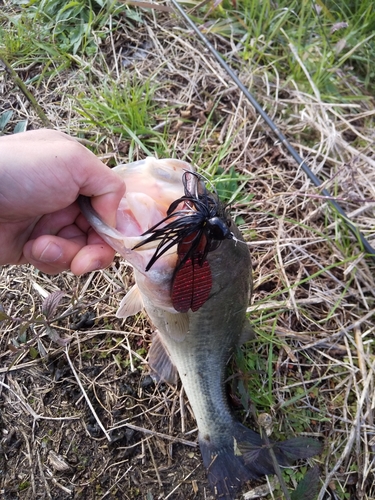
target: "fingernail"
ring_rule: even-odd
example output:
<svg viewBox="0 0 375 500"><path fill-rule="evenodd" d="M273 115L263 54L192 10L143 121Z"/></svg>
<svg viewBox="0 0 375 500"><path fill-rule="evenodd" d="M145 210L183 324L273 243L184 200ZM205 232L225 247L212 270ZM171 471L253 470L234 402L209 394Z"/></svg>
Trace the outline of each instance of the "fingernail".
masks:
<svg viewBox="0 0 375 500"><path fill-rule="evenodd" d="M40 262L51 263L57 261L62 255L62 249L56 244L50 241L41 254L38 260L42 261Z"/></svg>
<svg viewBox="0 0 375 500"><path fill-rule="evenodd" d="M97 270L101 269L103 267L101 261L99 260L94 260L90 262L89 262L84 271L83 270L83 274Z"/></svg>

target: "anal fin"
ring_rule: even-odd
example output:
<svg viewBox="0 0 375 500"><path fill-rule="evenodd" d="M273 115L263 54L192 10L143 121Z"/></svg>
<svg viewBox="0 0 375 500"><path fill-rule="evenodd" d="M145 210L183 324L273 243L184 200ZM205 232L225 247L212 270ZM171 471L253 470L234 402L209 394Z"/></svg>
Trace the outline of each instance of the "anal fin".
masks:
<svg viewBox="0 0 375 500"><path fill-rule="evenodd" d="M159 332L154 332L152 339L152 343L149 352L148 362L151 369L153 373L153 377L158 381L166 382L172 385L176 385L178 380L178 372L175 366L172 362L169 354L164 344L163 343Z"/></svg>

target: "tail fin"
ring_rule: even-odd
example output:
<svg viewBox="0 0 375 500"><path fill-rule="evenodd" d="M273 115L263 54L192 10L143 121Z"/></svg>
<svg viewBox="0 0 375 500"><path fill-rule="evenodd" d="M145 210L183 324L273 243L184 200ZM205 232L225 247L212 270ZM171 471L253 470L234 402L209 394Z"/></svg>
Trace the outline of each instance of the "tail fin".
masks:
<svg viewBox="0 0 375 500"><path fill-rule="evenodd" d="M224 500L232 500L242 484L251 479L256 479L263 476L275 473L268 447L264 442L259 434L247 428L238 422L233 422L233 428L231 429L232 439L218 446L211 440L200 437L200 447L204 464L206 468L210 485L217 499ZM295 460L302 458L308 458L321 452L322 446L318 441L308 438L295 438L283 442L271 443L276 459L281 466L288 466Z"/></svg>

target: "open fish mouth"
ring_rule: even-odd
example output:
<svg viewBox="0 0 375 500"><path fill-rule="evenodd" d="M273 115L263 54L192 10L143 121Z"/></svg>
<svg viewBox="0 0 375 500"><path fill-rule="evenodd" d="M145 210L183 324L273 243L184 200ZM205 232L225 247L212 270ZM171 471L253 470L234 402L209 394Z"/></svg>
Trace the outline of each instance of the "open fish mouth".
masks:
<svg viewBox="0 0 375 500"><path fill-rule="evenodd" d="M227 209L221 202L216 193L208 190L204 177L196 173L190 164L177 160L158 160L150 157L144 160L125 165L120 165L112 169L122 177L126 185L126 192L118 208L116 228L111 227L104 223L92 208L88 198L80 197L79 202L83 213L97 232L134 267L138 274L137 282L141 290L162 307L175 312L197 311L208 299L212 286L212 278L209 265L206 259L209 252L217 250L224 239L236 239L231 229L232 222Z"/></svg>
<svg viewBox="0 0 375 500"><path fill-rule="evenodd" d="M103 222L91 205L89 198L80 196L78 202L83 213L96 232L125 259L135 270L138 288L148 296L156 304L163 309L176 312L173 307L170 293L172 276L177 263L177 249L176 244L171 245L158 256L150 269L148 266L157 249L159 242L151 237L146 243L144 235L168 215L168 210L175 201L185 195L184 187L181 181L184 172L194 172L194 168L188 163L180 160L170 159L160 160L149 157L144 160L118 166L113 169L123 180L126 186L126 192L119 205L117 215L116 227L112 227Z"/></svg>

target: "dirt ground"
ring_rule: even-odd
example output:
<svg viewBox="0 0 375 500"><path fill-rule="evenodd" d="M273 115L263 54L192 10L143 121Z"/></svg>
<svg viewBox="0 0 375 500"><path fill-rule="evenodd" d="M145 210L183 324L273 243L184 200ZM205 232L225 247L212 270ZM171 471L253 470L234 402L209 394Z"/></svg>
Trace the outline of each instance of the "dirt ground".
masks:
<svg viewBox="0 0 375 500"><path fill-rule="evenodd" d="M70 311L67 317L54 323L55 332L64 339L69 335L69 357L76 370L76 376L72 371L63 347L56 349L47 341L45 358L32 361L26 348L12 354L13 365L1 370L1 422L2 434L0 462L2 474L1 490L4 499L27 498L51 498L55 499L78 498L204 498L207 486L196 442L195 423L190 411L183 404L185 429L181 430L180 390L163 384L157 387L147 373L144 357L148 348L147 327L142 319L128 328L130 335L125 338L121 322L114 317L114 297L111 306L103 300L100 292L98 297L90 296L92 305L82 306L80 297L72 308L71 296L63 298L57 310L58 316ZM40 275L33 269L26 267L10 267L1 282L8 282L2 303L5 310L17 303L17 309L24 314L41 306L41 299L33 289L33 284L38 283L50 292L58 285L64 290L81 290L82 284L95 287L99 279L93 274L79 279L69 275L51 280ZM89 408L77 380L78 375L92 406L111 439L109 443ZM10 359L3 348L1 357L3 368ZM36 342L46 344L45 333ZM39 336L40 328L34 327L33 334ZM7 336L10 341L15 332L7 331ZM28 293L24 287L27 282L30 288Z"/></svg>

